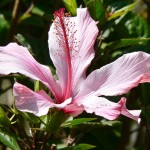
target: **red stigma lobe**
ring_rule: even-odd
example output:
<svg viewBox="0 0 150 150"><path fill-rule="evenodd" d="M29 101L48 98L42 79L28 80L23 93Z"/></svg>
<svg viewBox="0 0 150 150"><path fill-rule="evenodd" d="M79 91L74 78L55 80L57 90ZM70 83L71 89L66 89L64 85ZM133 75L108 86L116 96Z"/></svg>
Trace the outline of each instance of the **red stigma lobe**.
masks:
<svg viewBox="0 0 150 150"><path fill-rule="evenodd" d="M64 8L60 8L60 9L54 12L54 17L57 18L55 17L63 18L65 14L64 13L65 9Z"/></svg>

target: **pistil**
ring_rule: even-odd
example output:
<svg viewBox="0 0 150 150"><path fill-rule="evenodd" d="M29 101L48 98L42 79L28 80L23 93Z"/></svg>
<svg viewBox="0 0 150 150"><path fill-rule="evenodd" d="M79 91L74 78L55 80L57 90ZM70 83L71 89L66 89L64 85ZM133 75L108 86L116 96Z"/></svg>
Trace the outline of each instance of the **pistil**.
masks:
<svg viewBox="0 0 150 150"><path fill-rule="evenodd" d="M63 45L62 49L64 50L67 61L68 69L68 75L67 86L65 92L64 94L63 92L63 101L69 98L70 98L71 93L72 79L72 71L71 56L71 49L69 45L69 33L67 33L67 31L65 21L65 17L64 10L62 7L60 10L55 12L54 14L55 18L58 17L57 20L58 18L56 28L57 31L57 28L62 28L61 29L61 32L63 33L60 33L57 34L62 36L60 38L59 40L63 40L64 43L60 45L62 46ZM60 29L59 29L59 33L60 32ZM58 24L59 26L59 27L57 26Z"/></svg>

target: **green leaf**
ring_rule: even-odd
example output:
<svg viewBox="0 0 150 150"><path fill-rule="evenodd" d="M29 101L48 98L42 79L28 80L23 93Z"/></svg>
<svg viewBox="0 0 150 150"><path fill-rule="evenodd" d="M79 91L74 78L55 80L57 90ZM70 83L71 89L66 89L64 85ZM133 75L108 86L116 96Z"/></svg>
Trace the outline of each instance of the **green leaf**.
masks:
<svg viewBox="0 0 150 150"><path fill-rule="evenodd" d="M20 17L18 21L18 23L20 23L25 20L31 17L31 14L27 13L29 14L25 14Z"/></svg>
<svg viewBox="0 0 150 150"><path fill-rule="evenodd" d="M99 21L99 24L102 25L104 24L105 20L105 10L103 6L103 4L101 0L84 0L84 2L88 8L91 16L92 16L93 19Z"/></svg>
<svg viewBox="0 0 150 150"><path fill-rule="evenodd" d="M79 119L75 119L71 121L64 122L61 126L62 127L70 127L81 124L86 123L90 121L96 120L98 118L77 118Z"/></svg>
<svg viewBox="0 0 150 150"><path fill-rule="evenodd" d="M138 39L149 38L150 36L150 27L149 25L144 19L132 12L128 12L123 18L121 18L119 22L108 22L106 27L105 28L106 31L103 36L105 37L105 41L109 42L114 41L116 41L122 39L130 39L130 38L134 40L134 39ZM146 44L150 43L150 41L149 40L145 41L143 39L142 43ZM108 33L108 35L104 35L107 33Z"/></svg>
<svg viewBox="0 0 150 150"><path fill-rule="evenodd" d="M32 49L30 45L27 41L23 35L19 34L18 33L15 37L15 38L18 42L29 50L31 50Z"/></svg>
<svg viewBox="0 0 150 150"><path fill-rule="evenodd" d="M27 26L31 25L37 27L44 27L45 25L44 20L40 17L36 15L33 15L27 14L23 16L22 16L19 21L19 22L23 27L24 25L24 29L26 25Z"/></svg>
<svg viewBox="0 0 150 150"><path fill-rule="evenodd" d="M5 44L7 37L9 26L9 24L5 18L3 14L0 14L0 44Z"/></svg>
<svg viewBox="0 0 150 150"><path fill-rule="evenodd" d="M87 150L95 148L95 146L88 144L80 144L70 147L58 149L61 150Z"/></svg>
<svg viewBox="0 0 150 150"><path fill-rule="evenodd" d="M41 18L48 21L52 21L51 20L53 17L53 15L47 12L46 12L40 8L36 6L34 6L31 11L31 13L29 13L25 14L20 17L18 22L20 22L30 19L30 21L33 22L37 20L38 22L37 18L33 17L33 15L39 18L39 22L38 23L40 22L42 26L43 24L43 23L41 19ZM35 22L36 24L34 25L38 25L37 22ZM31 19L35 19L33 21Z"/></svg>
<svg viewBox="0 0 150 150"><path fill-rule="evenodd" d="M145 42L150 41L150 38L140 38L136 39L130 38L132 39L122 39L115 41L112 42L107 44L105 48L103 49L105 50L109 50L113 51L114 50L119 49L130 46L137 44L143 44Z"/></svg>
<svg viewBox="0 0 150 150"><path fill-rule="evenodd" d="M40 90L41 89L41 85L39 80L35 80L34 83L34 91L36 92Z"/></svg>
<svg viewBox="0 0 150 150"><path fill-rule="evenodd" d="M33 7L32 12L32 13L37 15L41 17L43 17L44 13L45 12L40 9L41 8L36 7Z"/></svg>
<svg viewBox="0 0 150 150"><path fill-rule="evenodd" d="M2 125L4 127L9 127L11 123L9 119L6 114L2 108L1 106L0 108L0 125Z"/></svg>
<svg viewBox="0 0 150 150"><path fill-rule="evenodd" d="M45 85L38 80L35 80L34 83L34 91L41 91L39 90L49 91Z"/></svg>
<svg viewBox="0 0 150 150"><path fill-rule="evenodd" d="M47 12L46 12L40 8L38 7L33 7L32 12L32 14L36 15L43 18L44 19L48 21L52 21L51 20L53 17L53 15Z"/></svg>
<svg viewBox="0 0 150 150"><path fill-rule="evenodd" d="M21 112L23 113L21 113L24 118L30 120L28 121L35 124L39 124L40 123L40 119L39 121L38 117L31 113Z"/></svg>
<svg viewBox="0 0 150 150"><path fill-rule="evenodd" d="M17 115L16 115L19 122L22 122L26 120L27 121L28 121L33 124L40 124L40 120L37 118L39 117L34 115L34 114L26 112L22 112L15 108L15 110L14 110Z"/></svg>
<svg viewBox="0 0 150 150"><path fill-rule="evenodd" d="M13 150L20 150L19 144L18 146L16 139L15 138L15 137L10 134L6 133L4 133L0 132L0 140L3 144L7 146Z"/></svg>
<svg viewBox="0 0 150 150"><path fill-rule="evenodd" d="M116 126L121 125L121 122L119 121L104 121L100 123L103 125L101 126Z"/></svg>
<svg viewBox="0 0 150 150"><path fill-rule="evenodd" d="M49 117L48 115L45 115L40 117L41 124L40 125L40 129L45 129L47 124L49 120L48 121Z"/></svg>
<svg viewBox="0 0 150 150"><path fill-rule="evenodd" d="M94 148L95 148L95 146L87 144L79 144L73 147L72 148L71 150L88 150Z"/></svg>
<svg viewBox="0 0 150 150"><path fill-rule="evenodd" d="M63 0L63 3L68 11L73 15L77 15L76 14L77 5L76 0Z"/></svg>
<svg viewBox="0 0 150 150"><path fill-rule="evenodd" d="M136 2L132 4L124 7L116 11L109 17L106 19L109 21L113 19L115 19L121 16L126 14L128 12L132 10L133 10L133 9L137 3Z"/></svg>
<svg viewBox="0 0 150 150"><path fill-rule="evenodd" d="M90 130L97 129L102 129L106 128L110 127L108 128L113 127L117 127L121 125L121 122L119 121L105 121L103 122L88 122L81 124L76 125L75 128L82 131L84 130L85 131L89 131L90 128Z"/></svg>
<svg viewBox="0 0 150 150"><path fill-rule="evenodd" d="M59 128L64 121L65 120L65 116L64 112L60 111L55 111L50 118L50 119L47 125L47 131L49 131L51 133L55 133Z"/></svg>
<svg viewBox="0 0 150 150"><path fill-rule="evenodd" d="M127 16L126 14L126 19L125 17L122 23L125 23L125 25L128 30L129 31L125 31L129 33L127 34L133 35L135 37L149 38L150 36L150 26L146 20L132 12L130 12L130 14L129 12Z"/></svg>

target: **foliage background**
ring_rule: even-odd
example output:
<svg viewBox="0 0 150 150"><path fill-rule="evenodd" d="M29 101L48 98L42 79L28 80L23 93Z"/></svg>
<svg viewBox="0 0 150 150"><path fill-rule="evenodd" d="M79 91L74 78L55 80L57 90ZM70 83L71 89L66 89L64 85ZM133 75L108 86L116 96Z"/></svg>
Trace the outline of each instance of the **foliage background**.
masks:
<svg viewBox="0 0 150 150"><path fill-rule="evenodd" d="M99 22L98 25L100 32L95 45L96 57L88 70L87 74L93 70L111 62L120 56L126 53L136 51L144 51L150 54L150 0L137 1L136 5L134 8L130 4L136 1L131 0L77 0L77 4L75 0L0 0L0 46L5 45L10 42L14 41L27 47L36 59L40 63L50 66L55 73L53 65L49 58L47 41L50 24L52 23L54 11L62 7L66 7L66 12L70 12L72 16L76 15L76 7L85 7L87 6L93 19ZM58 149L63 149L63 141L68 137L76 140L72 143L72 149L91 149L90 145L97 146L92 149L103 150L150 150L150 84L143 84L133 89L126 95L124 95L128 100L127 106L131 109L142 109L142 113L141 115L142 121L138 126L136 122L122 116L121 116L114 122L104 120L103 118L84 113L76 118L93 118L97 117L97 120L92 122L85 122L78 125L74 125L64 129L48 141L47 140L48 145L57 144L59 145ZM8 145L12 149L17 149L17 144L14 142L19 142L25 138L21 133L28 135L26 130L27 126L34 127L39 126L37 119L32 116L19 115L14 119L8 121L6 118L10 118L13 114L8 106L11 106L13 100L12 93L12 88L14 81L14 76L10 75L5 77L0 77L0 101L1 105L0 110L0 131L1 149L5 149ZM34 88L34 82L25 77L19 75L15 75L15 79L31 88ZM15 119L22 122L22 127L20 128L16 122L13 126L13 123ZM120 97L109 97L113 101L118 101ZM31 121L29 124L25 124L25 120ZM40 137L37 132L33 135ZM8 127L7 127L10 121L12 125ZM79 146L77 147L73 146L74 144ZM84 143L90 144L85 146ZM4 110L7 114L3 114ZM121 9L125 7L127 9ZM44 149L47 149L46 145ZM30 139L32 144L32 139Z"/></svg>

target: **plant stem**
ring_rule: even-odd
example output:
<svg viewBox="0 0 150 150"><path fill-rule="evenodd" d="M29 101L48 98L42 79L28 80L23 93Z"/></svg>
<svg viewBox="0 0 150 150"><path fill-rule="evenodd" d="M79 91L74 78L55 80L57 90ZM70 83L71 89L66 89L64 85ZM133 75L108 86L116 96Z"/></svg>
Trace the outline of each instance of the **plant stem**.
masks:
<svg viewBox="0 0 150 150"><path fill-rule="evenodd" d="M14 6L13 9L11 21L9 33L8 40L11 41L13 40L13 38L17 24L18 21L20 8L21 4L21 0L15 0Z"/></svg>

